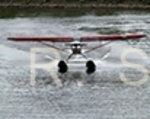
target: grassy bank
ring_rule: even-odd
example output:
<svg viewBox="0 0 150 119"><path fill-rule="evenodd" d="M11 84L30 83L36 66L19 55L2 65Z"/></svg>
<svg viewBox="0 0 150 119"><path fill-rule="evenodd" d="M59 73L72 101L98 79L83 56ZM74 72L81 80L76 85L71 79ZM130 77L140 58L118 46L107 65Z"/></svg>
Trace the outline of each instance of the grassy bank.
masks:
<svg viewBox="0 0 150 119"><path fill-rule="evenodd" d="M150 9L150 0L118 0L94 0L96 1L90 0L21 0L23 1L17 0L1 0L0 3L0 7L13 7L30 8L62 8L116 8L133 9L137 8L142 9Z"/></svg>
<svg viewBox="0 0 150 119"><path fill-rule="evenodd" d="M120 8L125 9L150 9L150 5L134 4L130 5L126 4L93 4L95 3L87 4L80 4L72 3L68 4L70 3L64 4L58 4L50 3L52 4L47 4L43 3L45 4L32 3L28 4L14 3L9 4L7 3L1 3L0 6L2 8L12 7L21 8L118 8L122 9Z"/></svg>

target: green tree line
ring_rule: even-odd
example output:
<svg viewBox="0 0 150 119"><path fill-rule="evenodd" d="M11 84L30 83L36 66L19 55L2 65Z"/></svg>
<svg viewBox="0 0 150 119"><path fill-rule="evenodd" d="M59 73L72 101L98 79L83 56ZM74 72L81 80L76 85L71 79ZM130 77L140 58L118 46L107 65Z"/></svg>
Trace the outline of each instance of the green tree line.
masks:
<svg viewBox="0 0 150 119"><path fill-rule="evenodd" d="M131 3L136 4L150 4L150 0L0 0L0 3L89 3L104 4L133 4Z"/></svg>

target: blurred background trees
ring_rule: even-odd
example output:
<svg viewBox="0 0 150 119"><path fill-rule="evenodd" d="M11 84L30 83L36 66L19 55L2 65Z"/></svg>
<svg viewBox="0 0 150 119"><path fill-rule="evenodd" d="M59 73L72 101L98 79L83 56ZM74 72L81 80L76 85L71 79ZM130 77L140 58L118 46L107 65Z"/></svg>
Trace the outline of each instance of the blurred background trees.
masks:
<svg viewBox="0 0 150 119"><path fill-rule="evenodd" d="M12 2L17 3L89 3L104 4L133 4L131 3L136 4L150 4L150 0L0 0L0 3L14 3Z"/></svg>

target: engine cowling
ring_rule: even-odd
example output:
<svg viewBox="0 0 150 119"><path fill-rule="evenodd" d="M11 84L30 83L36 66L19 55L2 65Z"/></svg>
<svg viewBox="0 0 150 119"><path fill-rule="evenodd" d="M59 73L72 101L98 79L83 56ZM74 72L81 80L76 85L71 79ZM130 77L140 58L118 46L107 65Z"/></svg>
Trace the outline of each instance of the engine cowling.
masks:
<svg viewBox="0 0 150 119"><path fill-rule="evenodd" d="M89 60L88 62L87 60L86 66L87 70L86 68L86 73L89 74L91 74L95 72L96 71L96 67L95 63L91 60Z"/></svg>
<svg viewBox="0 0 150 119"><path fill-rule="evenodd" d="M59 73L63 73L62 74L67 72L68 71L68 67L65 61L61 60L60 62L59 60L58 67L59 68L58 71Z"/></svg>

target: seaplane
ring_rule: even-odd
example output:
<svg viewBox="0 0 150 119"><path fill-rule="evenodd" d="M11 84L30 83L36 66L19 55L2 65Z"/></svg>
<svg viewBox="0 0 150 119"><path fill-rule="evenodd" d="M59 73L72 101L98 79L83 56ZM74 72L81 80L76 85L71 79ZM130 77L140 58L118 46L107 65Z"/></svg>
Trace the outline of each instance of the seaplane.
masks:
<svg viewBox="0 0 150 119"><path fill-rule="evenodd" d="M147 35L139 33L133 33L131 34L104 34L90 35L86 35L76 38L77 37L65 36L59 36L35 37L29 37L25 36L17 37L8 37L8 41L9 40L17 42L38 42L42 43L47 46L53 48L54 48L61 51L66 50L55 46L48 43L46 42L59 43L64 43L69 49L71 51L67 58L59 61L57 67L58 65L58 72L62 74L66 73L68 70L68 63L73 56L79 55L88 60L85 63L86 69L86 73L89 74L93 74L96 70L96 65L94 61L90 59L90 61L85 54L95 50L99 49L107 45L113 41L119 41L117 40L123 41L132 40L136 40L147 36ZM85 48L89 42L96 42L96 41L101 43L96 44L96 46L91 47L88 49Z"/></svg>

